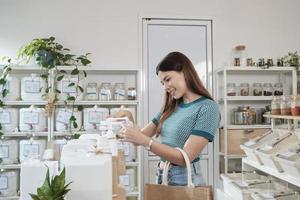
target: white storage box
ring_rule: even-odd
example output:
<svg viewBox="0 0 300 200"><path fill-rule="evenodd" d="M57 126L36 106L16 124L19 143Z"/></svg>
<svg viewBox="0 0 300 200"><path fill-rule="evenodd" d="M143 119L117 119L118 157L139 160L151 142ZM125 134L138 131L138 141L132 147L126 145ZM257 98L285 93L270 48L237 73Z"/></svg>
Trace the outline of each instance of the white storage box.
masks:
<svg viewBox="0 0 300 200"><path fill-rule="evenodd" d="M3 131L6 132L14 132L18 127L18 109L12 108L0 108L0 121L2 128Z"/></svg>
<svg viewBox="0 0 300 200"><path fill-rule="evenodd" d="M88 200L99 199L108 200L112 199L112 155L110 154L97 152L97 147L93 146L98 142L93 142L86 140L80 140L80 139L75 142L69 142L63 147L61 159L61 164L65 166L66 170L66 182L73 182L70 186L71 191L67 194L66 199L77 200L81 200L85 199Z"/></svg>
<svg viewBox="0 0 300 200"><path fill-rule="evenodd" d="M64 108L60 108L56 110L55 115L55 123L56 131L69 131L70 129L72 130L79 131L82 125L82 113L80 110L79 112L77 108L74 108L74 110L72 113L72 109ZM75 116L78 127L76 128L74 128L73 124L70 124L70 118L72 115L72 114Z"/></svg>
<svg viewBox="0 0 300 200"><path fill-rule="evenodd" d="M276 155L274 159L278 162L286 174L288 174L295 178L298 178L300 183L300 143L296 144L287 149L285 149L281 151Z"/></svg>
<svg viewBox="0 0 300 200"><path fill-rule="evenodd" d="M126 169L126 174L121 176L119 176L119 183L123 185L124 186L127 193L134 192L135 190L135 170L132 168L128 169Z"/></svg>
<svg viewBox="0 0 300 200"><path fill-rule="evenodd" d="M43 79L37 74L31 74L31 76L29 77L23 77L21 81L21 96L22 100L33 101L40 101L45 99L42 96L47 86L47 85Z"/></svg>
<svg viewBox="0 0 300 200"><path fill-rule="evenodd" d="M18 163L18 141L16 140L0 140L0 164L13 164Z"/></svg>
<svg viewBox="0 0 300 200"><path fill-rule="evenodd" d="M273 132L271 129L264 134L255 138L251 139L245 143L241 145L240 144L241 149L245 152L249 160L256 162L262 165L263 164L259 157L258 156L255 152L255 150L265 143L271 140L276 137L278 137L278 134Z"/></svg>
<svg viewBox="0 0 300 200"><path fill-rule="evenodd" d="M20 111L20 118L19 125L20 131L33 131L42 132L47 131L47 119L45 111L43 108L37 108L33 106L29 107L31 108L21 108Z"/></svg>
<svg viewBox="0 0 300 200"><path fill-rule="evenodd" d="M293 134L289 132L289 133L284 134L277 138L273 139L269 142L260 147L261 148L256 149L256 152L259 157L263 163L265 165L278 171L279 172L283 172L283 170L280 165L274 158L275 155L281 150L285 148L298 142L299 142L298 138Z"/></svg>
<svg viewBox="0 0 300 200"><path fill-rule="evenodd" d="M85 108L84 111L84 129L87 131L99 131L100 121L104 121L109 115L109 110L106 108L100 108L96 106L92 107L94 108Z"/></svg>
<svg viewBox="0 0 300 200"><path fill-rule="evenodd" d="M6 84L4 88L3 87L3 85L0 85L0 97L2 100L2 93L3 89L6 89L8 90L8 94L4 97L4 100L9 100L14 101L19 99L20 95L20 90L19 79L15 77L12 77L8 75L6 78L7 83Z"/></svg>
<svg viewBox="0 0 300 200"><path fill-rule="evenodd" d="M30 197L29 193L36 194L37 192L37 188L42 186L46 177L47 169L49 169L49 174L50 178L58 174L58 165L57 161L45 161L33 160L29 162L25 162L21 164L20 179L20 200L32 200L31 195Z"/></svg>
<svg viewBox="0 0 300 200"><path fill-rule="evenodd" d="M268 189L277 190L284 190L285 188L285 186L284 186L279 183L273 181L255 180L248 180L244 181L233 181L232 183L234 187L232 187L232 189L229 194L232 198L232 200L252 200L251 194L255 192L257 192Z"/></svg>
<svg viewBox="0 0 300 200"><path fill-rule="evenodd" d="M260 180L267 181L267 177L262 175L257 174L255 171L248 171L250 172L235 173L225 174L221 174L221 177L223 181L223 188L225 193L230 195L232 190L234 190L233 187L236 187L231 184L235 181L239 181L254 180Z"/></svg>
<svg viewBox="0 0 300 200"><path fill-rule="evenodd" d="M0 174L0 197L16 196L17 195L18 185L18 173L15 171L1 171Z"/></svg>
<svg viewBox="0 0 300 200"><path fill-rule="evenodd" d="M20 162L22 162L28 160L37 159L41 159L46 147L46 140L21 140L19 146L20 146L19 149L20 149L19 158Z"/></svg>
<svg viewBox="0 0 300 200"><path fill-rule="evenodd" d="M83 96L83 93L79 90L77 90L75 85L76 85L78 81L77 77L73 77L69 76L65 78L58 82L57 88L62 92L58 95L59 100L66 100L68 96L72 96L76 98L76 100L82 100ZM83 87L81 81L79 81L79 85L82 87ZM68 86L72 83L76 84L73 86Z"/></svg>
<svg viewBox="0 0 300 200"><path fill-rule="evenodd" d="M265 190L257 192L252 193L251 196L254 200L299 200L300 198L299 193L288 189L286 190L279 191L277 190Z"/></svg>

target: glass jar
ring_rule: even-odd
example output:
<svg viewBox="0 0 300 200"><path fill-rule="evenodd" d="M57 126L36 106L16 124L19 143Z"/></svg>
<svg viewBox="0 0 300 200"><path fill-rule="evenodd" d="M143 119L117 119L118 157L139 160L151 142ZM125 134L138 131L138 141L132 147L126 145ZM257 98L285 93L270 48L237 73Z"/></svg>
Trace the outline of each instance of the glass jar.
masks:
<svg viewBox="0 0 300 200"><path fill-rule="evenodd" d="M281 102L281 98L277 96L274 96L272 101L271 104L271 114L274 115L280 115L281 113L281 108L280 110Z"/></svg>
<svg viewBox="0 0 300 200"><path fill-rule="evenodd" d="M114 88L114 99L117 100L125 100L126 93L125 84L123 83L115 83Z"/></svg>
<svg viewBox="0 0 300 200"><path fill-rule="evenodd" d="M282 96L281 98L280 109L281 115L291 115L291 101L289 96Z"/></svg>
<svg viewBox="0 0 300 200"><path fill-rule="evenodd" d="M246 66L247 64L247 57L246 59L247 55L246 46L244 45L239 45L235 47L235 66Z"/></svg>
<svg viewBox="0 0 300 200"><path fill-rule="evenodd" d="M93 83L95 82L91 83L88 83L86 87L86 100L98 100L99 95L98 94L98 88L97 83Z"/></svg>
<svg viewBox="0 0 300 200"><path fill-rule="evenodd" d="M281 83L275 83L274 86L274 94L275 96L279 96L283 95L283 84Z"/></svg>
<svg viewBox="0 0 300 200"><path fill-rule="evenodd" d="M273 88L271 83L264 83L263 86L263 92L264 96L272 96L273 92Z"/></svg>
<svg viewBox="0 0 300 200"><path fill-rule="evenodd" d="M106 82L105 82L101 84L99 92L99 100L106 101L112 100L112 91L111 84Z"/></svg>
<svg viewBox="0 0 300 200"><path fill-rule="evenodd" d="M240 86L240 95L243 96L249 96L249 84L247 83L241 83Z"/></svg>
<svg viewBox="0 0 300 200"><path fill-rule="evenodd" d="M227 96L236 96L236 87L235 83L228 83L227 86Z"/></svg>
<svg viewBox="0 0 300 200"><path fill-rule="evenodd" d="M253 83L252 90L253 92L253 96L262 96L262 84L260 83Z"/></svg>
<svg viewBox="0 0 300 200"><path fill-rule="evenodd" d="M292 95L291 106L291 114L294 116L300 116L300 95L294 95L293 97Z"/></svg>
<svg viewBox="0 0 300 200"><path fill-rule="evenodd" d="M129 87L127 91L127 96L128 100L136 100L136 91L134 87Z"/></svg>

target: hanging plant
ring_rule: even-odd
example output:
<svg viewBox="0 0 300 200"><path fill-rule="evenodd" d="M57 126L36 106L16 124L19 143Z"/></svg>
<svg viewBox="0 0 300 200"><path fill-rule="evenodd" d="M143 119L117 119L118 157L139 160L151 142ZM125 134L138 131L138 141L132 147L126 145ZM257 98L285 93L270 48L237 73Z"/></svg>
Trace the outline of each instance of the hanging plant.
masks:
<svg viewBox="0 0 300 200"><path fill-rule="evenodd" d="M3 108L4 106L4 104L3 99L8 95L9 91L7 86L8 84L7 77L11 71L11 58L5 57L4 58L3 56L2 61L7 64L5 64L2 69L2 73L0 79L0 96L1 94L0 103L0 108ZM3 136L4 133L3 130L1 123L0 124L0 137Z"/></svg>
<svg viewBox="0 0 300 200"><path fill-rule="evenodd" d="M38 38L34 39L28 44L21 48L18 53L18 58L20 59L25 58L27 63L32 59L35 59L36 63L42 68L41 76L47 84L52 73L50 72L54 71L54 79L58 82L62 81L65 76L69 74L77 77L77 81L69 83L68 87L76 87L76 96L69 96L64 100L65 104L71 104L72 108L72 115L70 118L70 122L75 128L78 127L74 113L74 108L75 102L78 96L79 92L83 93L84 90L82 86L79 84L81 80L87 77L87 73L83 70L79 70L79 66L86 66L92 62L88 59L89 53L84 54L78 56L70 53L70 49L66 48L62 45L56 42L55 37L51 37L47 38ZM49 100L46 109L49 117L52 115L53 109L55 104L58 100L58 96L62 92L56 88L49 86L48 85L43 96ZM70 66L70 73L64 70L60 70L58 66Z"/></svg>

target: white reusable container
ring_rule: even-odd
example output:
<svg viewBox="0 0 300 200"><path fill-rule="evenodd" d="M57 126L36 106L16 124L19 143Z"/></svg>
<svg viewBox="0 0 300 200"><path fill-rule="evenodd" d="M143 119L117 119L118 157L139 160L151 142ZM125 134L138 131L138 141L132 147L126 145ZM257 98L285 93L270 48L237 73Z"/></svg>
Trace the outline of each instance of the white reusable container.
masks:
<svg viewBox="0 0 300 200"><path fill-rule="evenodd" d="M135 108L131 107L121 107L121 108L119 107L117 108L112 108L110 109L110 113L112 116L122 109L125 109L123 110L131 112L132 115L135 122L136 122L136 113Z"/></svg>
<svg viewBox="0 0 300 200"><path fill-rule="evenodd" d="M269 131L262 135L255 138L251 139L245 143L241 145L240 146L242 150L246 153L248 159L255 162L259 163L261 165L263 164L259 157L256 153L255 150L265 143L271 140L279 135L271 130L269 130Z"/></svg>
<svg viewBox="0 0 300 200"><path fill-rule="evenodd" d="M31 101L40 101L45 99L42 96L47 86L47 85L43 79L37 74L31 74L31 76L29 77L23 77L21 81L21 98L22 100Z"/></svg>
<svg viewBox="0 0 300 200"><path fill-rule="evenodd" d="M20 114L19 127L20 131L32 131L43 132L47 131L48 127L47 126L47 119L46 115L45 110L44 108L37 108L34 106L32 106L28 108L21 108L20 110Z"/></svg>
<svg viewBox="0 0 300 200"><path fill-rule="evenodd" d="M275 190L269 189L271 190L264 190L257 192L252 193L251 196L254 200L299 200L300 197L298 192L290 190L291 189L281 190L282 191Z"/></svg>
<svg viewBox="0 0 300 200"><path fill-rule="evenodd" d="M18 163L18 141L16 140L0 140L0 164L13 164Z"/></svg>
<svg viewBox="0 0 300 200"><path fill-rule="evenodd" d="M267 177L262 175L257 174L255 171L251 171L247 172L237 173L221 174L221 177L223 181L223 188L225 193L231 196L231 193L234 189L235 191L235 187L232 183L235 181L239 181L256 180L261 180L266 181L267 179Z"/></svg>
<svg viewBox="0 0 300 200"><path fill-rule="evenodd" d="M298 143L294 145L287 149L285 149L279 152L274 158L280 165L286 174L290 175L292 177L299 179L299 183L300 181L300 143Z"/></svg>
<svg viewBox="0 0 300 200"><path fill-rule="evenodd" d="M55 113L55 123L56 131L69 131L70 129L73 130L79 131L82 125L82 112L75 108L72 114L72 109L64 108L58 108ZM70 120L69 120L72 115L73 114L76 119L76 122L78 126L77 128L74 128L73 124L70 124Z"/></svg>
<svg viewBox="0 0 300 200"><path fill-rule="evenodd" d="M125 142L118 142L118 148L124 150L125 160L127 162L135 162L136 160L136 150L135 146L131 143Z"/></svg>
<svg viewBox="0 0 300 200"><path fill-rule="evenodd" d="M135 186L135 170L132 168L128 168L130 169L126 169L126 174L121 176L119 176L119 183L120 183L124 186L127 193L132 192L134 192Z"/></svg>
<svg viewBox="0 0 300 200"><path fill-rule="evenodd" d="M82 100L83 96L83 93L78 89L77 91L75 85L76 85L78 81L77 77L75 77L67 76L57 83L57 87L61 92L58 96L59 100L66 100L68 96L72 96L76 98L76 100ZM75 84L74 86L70 86L68 85L72 83L76 83ZM82 84L80 81L79 84L82 88Z"/></svg>
<svg viewBox="0 0 300 200"><path fill-rule="evenodd" d="M18 173L15 171L1 171L0 174L0 197L4 197L13 196L17 195L18 185Z"/></svg>
<svg viewBox="0 0 300 200"><path fill-rule="evenodd" d="M276 170L279 172L283 172L283 170L281 166L274 158L275 155L280 151L288 146L292 145L298 142L299 142L298 138L293 134L289 132L284 134L279 137L273 139L256 150L256 152L259 157L265 166L267 166Z"/></svg>
<svg viewBox="0 0 300 200"><path fill-rule="evenodd" d="M19 146L19 150L20 150L19 154L19 158L20 162L36 159L41 159L46 147L46 140L35 140L31 139L29 140L21 140Z"/></svg>
<svg viewBox="0 0 300 200"><path fill-rule="evenodd" d="M6 78L7 82L4 88L2 87L4 86L0 85L0 97L1 99L14 101L19 99L20 95L20 90L19 79L16 77L12 77L8 75ZM2 94L3 89L7 89L8 91L8 93L3 99Z"/></svg>
<svg viewBox="0 0 300 200"><path fill-rule="evenodd" d="M0 108L0 121L2 128L3 131L8 132L14 132L18 127L18 109L14 108Z"/></svg>
<svg viewBox="0 0 300 200"><path fill-rule="evenodd" d="M95 131L99 130L100 122L100 121L104 121L109 115L109 110L106 108L100 108L96 105L92 108L85 108L84 111L84 129L87 131Z"/></svg>

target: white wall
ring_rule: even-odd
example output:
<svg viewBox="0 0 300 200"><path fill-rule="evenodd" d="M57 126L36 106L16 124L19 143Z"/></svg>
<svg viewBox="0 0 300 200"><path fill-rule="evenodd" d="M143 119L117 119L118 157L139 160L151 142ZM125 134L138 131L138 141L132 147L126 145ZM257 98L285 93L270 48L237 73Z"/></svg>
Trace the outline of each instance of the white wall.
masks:
<svg viewBox="0 0 300 200"><path fill-rule="evenodd" d="M55 36L59 42L73 50L74 53L92 52L93 67L105 68L109 67L128 68L139 68L139 46L138 41L139 31L138 27L139 21L138 15L169 16L211 18L214 20L214 67L231 63L232 49L235 45L243 43L248 47L248 56L256 59L260 57L273 58L284 55L289 51L300 50L300 0L294 0L118 0L0 0L0 55L5 55L15 57L16 53L20 46L25 44L36 37L42 37Z"/></svg>

